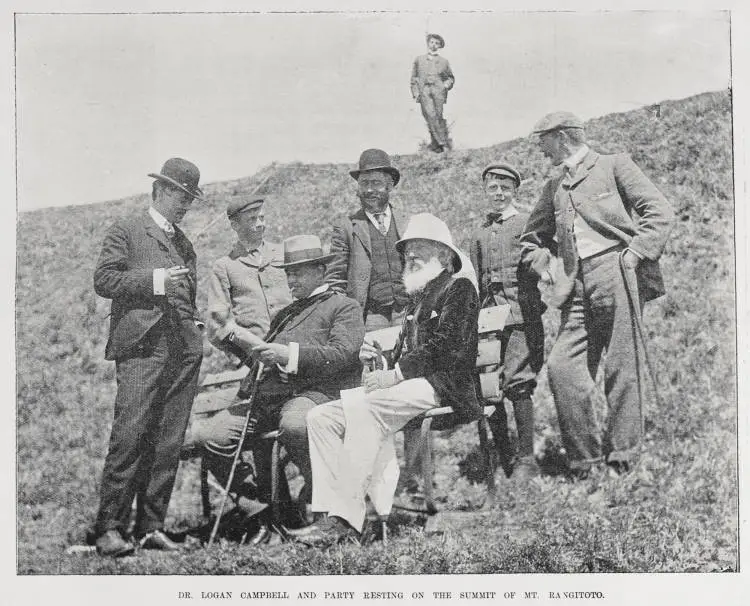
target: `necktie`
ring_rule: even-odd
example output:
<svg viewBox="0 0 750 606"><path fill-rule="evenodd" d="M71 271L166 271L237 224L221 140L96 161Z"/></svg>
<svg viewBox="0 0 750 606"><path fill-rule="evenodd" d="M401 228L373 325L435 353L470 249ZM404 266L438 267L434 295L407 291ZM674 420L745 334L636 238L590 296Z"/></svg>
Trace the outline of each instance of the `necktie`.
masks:
<svg viewBox="0 0 750 606"><path fill-rule="evenodd" d="M498 212L490 212L487 216L487 225L490 225L494 223L502 223L504 219L502 213Z"/></svg>
<svg viewBox="0 0 750 606"><path fill-rule="evenodd" d="M385 223L385 213L375 213L374 216L376 217L378 224L378 229L381 234L385 236L387 233L387 229Z"/></svg>

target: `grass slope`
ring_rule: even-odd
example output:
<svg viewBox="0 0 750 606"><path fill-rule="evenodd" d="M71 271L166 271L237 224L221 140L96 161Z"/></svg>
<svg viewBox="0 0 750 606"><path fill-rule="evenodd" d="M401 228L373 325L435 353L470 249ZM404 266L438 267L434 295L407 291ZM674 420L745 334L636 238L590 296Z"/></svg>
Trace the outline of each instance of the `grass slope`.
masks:
<svg viewBox="0 0 750 606"><path fill-rule="evenodd" d="M394 525L392 546L348 547L322 554L290 546L262 551L227 543L170 557L152 554L115 562L92 557L63 555L66 545L81 541L96 512L98 483L107 444L115 388L113 363L103 361L109 303L94 295L91 279L104 231L113 218L148 206L146 195L109 203L21 213L17 228L17 484L18 572L25 573L314 574L381 574L600 571L712 571L737 569L738 531L732 158L731 153L731 97L725 91L662 103L660 118L646 109L594 119L587 126L588 135L600 151L628 151L674 204L678 219L662 263L669 294L648 306L645 319L662 399L658 408L647 411L646 447L641 465L634 473L619 479L596 477L573 485L545 475L528 493L502 484L497 511L475 516L464 529L438 537L424 535L418 521ZM333 216L358 207L347 165L272 165L251 178L207 185L210 201L189 214L183 226L194 237L202 281L211 261L229 250L233 237L223 213L225 194L250 190L267 177L261 190L271 201L267 210L270 237L278 239L297 233L316 233L328 240ZM441 156L422 154L394 158L404 177L392 200L409 214L428 209L446 220L460 244L483 217L479 172L490 161L503 159L521 167L526 181L521 192L522 205L532 205L551 169L528 140L520 139L483 149L460 150ZM446 509L467 509L483 499L483 487L472 482L471 462L476 438L470 427L436 439L438 491ZM194 524L199 514L195 469L187 464L180 471L168 521L172 528ZM550 454L559 444L553 404L543 370L536 394L538 447ZM207 347L204 371L225 367L227 359ZM559 318L551 311L545 319L550 347ZM205 288L199 282L200 303L205 305Z"/></svg>

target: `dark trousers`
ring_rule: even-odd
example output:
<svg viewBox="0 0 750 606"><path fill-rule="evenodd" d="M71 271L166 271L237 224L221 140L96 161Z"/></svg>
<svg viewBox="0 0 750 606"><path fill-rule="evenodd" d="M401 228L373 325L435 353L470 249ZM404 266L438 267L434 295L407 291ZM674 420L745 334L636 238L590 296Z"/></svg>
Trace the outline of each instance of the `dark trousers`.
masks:
<svg viewBox="0 0 750 606"><path fill-rule="evenodd" d="M100 492L100 506L96 523L98 535L113 529L127 531L133 499L138 495L138 504L135 533L140 535L163 527L179 462L180 452L197 386L198 374L202 359L202 336L190 319L176 325L159 324L150 334L138 352L131 357L116 361L117 382L118 386L108 453L105 460Z"/></svg>
<svg viewBox="0 0 750 606"><path fill-rule="evenodd" d="M536 378L543 364L544 356L544 329L540 316L536 320L525 325L510 325L497 336L501 342L501 360L503 371L499 381L503 396L512 402L518 435L518 456L523 457L533 455L534 422L532 396L537 383ZM498 405L495 412L489 419L496 446L503 458L502 462L507 468L513 455L510 449L507 414L503 405Z"/></svg>
<svg viewBox="0 0 750 606"><path fill-rule="evenodd" d="M606 457L608 462L624 461L632 463L638 456L642 433L642 426L638 362L631 310L619 263L619 249L581 260L571 296L561 309L561 327L548 361L549 381L556 405L563 442L572 468L586 468ZM607 352L604 368L604 389L608 407L608 422L602 437L595 409L596 397L595 378L605 347Z"/></svg>
<svg viewBox="0 0 750 606"><path fill-rule="evenodd" d="M437 84L433 85L426 85L422 90L419 97L422 114L427 124L431 138L431 143L433 146L438 145L445 147L448 141L447 125L443 117L443 108L446 98L446 90L442 84Z"/></svg>

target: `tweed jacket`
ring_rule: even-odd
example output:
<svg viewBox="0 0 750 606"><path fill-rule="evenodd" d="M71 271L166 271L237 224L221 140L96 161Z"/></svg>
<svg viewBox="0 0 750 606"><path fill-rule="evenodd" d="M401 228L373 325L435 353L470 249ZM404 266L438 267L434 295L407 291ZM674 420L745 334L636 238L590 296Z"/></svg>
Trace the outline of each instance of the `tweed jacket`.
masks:
<svg viewBox="0 0 750 606"><path fill-rule="evenodd" d="M372 265L371 258L370 221L361 207L357 212L334 223L331 244L331 253L335 253L336 257L327 266L326 280L331 286L344 290L349 297L357 301L363 311L366 309ZM401 237L406 226L405 218L391 206L391 221L395 223L398 237Z"/></svg>
<svg viewBox="0 0 750 606"><path fill-rule="evenodd" d="M197 275L196 270L196 255L190 242L179 227L175 227L175 235L171 242L181 255L174 255L168 238L146 211L117 221L107 230L93 278L95 291L99 296L111 299L110 329L105 354L106 360L116 360L127 356L140 344L150 329L174 309L169 285L165 295L154 295L153 269L184 265L190 269L186 279L193 315L197 319L195 304Z"/></svg>
<svg viewBox="0 0 750 606"><path fill-rule="evenodd" d="M246 331L262 339L268 331L273 317L293 301L283 269L274 265L283 263L283 251L279 244L264 241L259 248L260 258L249 255L239 240L230 253L214 262L209 274L208 285L208 316L206 322L209 341L218 348L224 350L223 339L232 332L240 336Z"/></svg>
<svg viewBox="0 0 750 606"><path fill-rule="evenodd" d="M287 345L291 342L299 343L299 356L296 374L288 375L289 395L303 395L318 403L340 398L340 390L359 386L361 382L361 365L359 361L359 351L364 339L365 331L361 308L355 301L338 292L334 292L328 296L322 296L287 322L271 341ZM278 386L279 376L278 369L274 369L261 387L262 392L273 392L273 384ZM285 313L281 310L279 318Z"/></svg>
<svg viewBox="0 0 750 606"><path fill-rule="evenodd" d="M455 82L455 78L448 61L440 55L432 56L428 54L418 56L413 63L410 85L413 98L418 98L426 86L438 84L445 92L446 102L448 92L453 86Z"/></svg>
<svg viewBox="0 0 750 606"><path fill-rule="evenodd" d="M573 221L577 212L595 230L607 238L617 240L643 257L637 269L638 283L642 298L647 301L664 294L664 284L658 263L673 225L675 215L670 205L653 183L648 179L627 154L604 155L591 150L586 156L572 179L561 177L553 178L546 183L539 201L531 213L521 241L524 248L523 259L533 248L544 247L556 252L563 262L564 275L554 287L568 291L557 293L557 301L564 301L570 293L577 270L577 251L573 250Z"/></svg>
<svg viewBox="0 0 750 606"><path fill-rule="evenodd" d="M474 376L477 356L479 301L476 289L468 278L458 278L445 271L427 285L421 295L413 298L408 308L403 328L392 354L392 362L398 364L404 379L423 377L431 384L437 395L441 406L451 406L462 421L478 418L482 410L476 395Z"/></svg>
<svg viewBox="0 0 750 606"><path fill-rule="evenodd" d="M488 222L472 234L469 248L470 256L479 281L479 294L482 307L508 304L510 308L506 326L516 326L539 321L544 308L537 285L538 278L529 271L527 266L521 263L521 250L520 238L524 230L529 214L519 213L501 222L495 223Z"/></svg>

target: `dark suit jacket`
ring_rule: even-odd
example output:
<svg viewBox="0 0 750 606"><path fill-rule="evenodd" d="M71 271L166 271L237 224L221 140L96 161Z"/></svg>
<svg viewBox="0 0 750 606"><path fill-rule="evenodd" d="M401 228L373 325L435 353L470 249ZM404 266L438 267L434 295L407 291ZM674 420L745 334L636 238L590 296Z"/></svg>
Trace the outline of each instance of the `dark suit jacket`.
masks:
<svg viewBox="0 0 750 606"><path fill-rule="evenodd" d="M156 296L153 292L153 270L183 264L189 268L187 281L192 309L195 316L196 277L196 256L191 243L178 227L173 240L173 246L182 253L180 258L170 252L170 241L146 211L117 221L107 231L94 275L94 287L97 294L102 297L112 299L109 336L105 352L105 359L113 360L125 357L138 346L152 327L172 310L171 290L164 296Z"/></svg>
<svg viewBox="0 0 750 606"><path fill-rule="evenodd" d="M290 395L304 395L319 403L339 398L340 390L359 386L361 382L361 365L357 356L364 339L365 331L361 308L355 301L339 293L334 293L308 306L286 324L270 341L285 344L296 341L299 345L298 373L288 376ZM271 393L274 383L278 388L278 372L268 377L269 384L260 386L261 392ZM281 318L285 314L283 309L276 318Z"/></svg>
<svg viewBox="0 0 750 606"><path fill-rule="evenodd" d="M451 406L462 421L478 418L482 410L476 395L474 377L477 356L479 301L476 289L467 278L457 278L445 271L427 285L421 297L416 297L409 305L405 323L393 352L392 361L398 363L404 379L423 377L432 385L442 406ZM416 333L416 347L408 347Z"/></svg>
<svg viewBox="0 0 750 606"><path fill-rule="evenodd" d="M334 287L343 289L349 297L357 301L362 310L366 309L371 273L371 246L369 226L370 222L364 211L360 208L357 212L334 223L331 245L331 253L335 253L336 257L328 265L326 276L326 281ZM400 238L406 226L404 218L391 207L391 221L395 221L397 232Z"/></svg>
<svg viewBox="0 0 750 606"><path fill-rule="evenodd" d="M531 213L521 241L524 245L524 256L534 247L544 247L554 251L558 247L567 279L562 281L568 292L557 293L557 299L562 300L570 293L577 268L574 258L576 251L568 250L573 240L565 235L573 228L574 215L578 212L592 228L608 238L618 240L644 257L637 272L641 296L647 301L664 294L663 280L658 263L674 222L674 214L670 205L653 183L648 179L627 154L605 155L590 150L579 167L573 180L568 182L561 176L550 180L546 183L539 201ZM576 212L568 212L568 198Z"/></svg>

